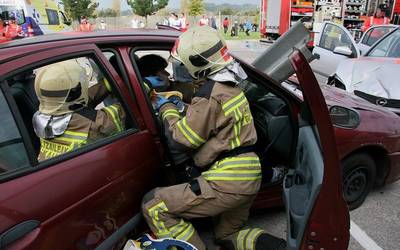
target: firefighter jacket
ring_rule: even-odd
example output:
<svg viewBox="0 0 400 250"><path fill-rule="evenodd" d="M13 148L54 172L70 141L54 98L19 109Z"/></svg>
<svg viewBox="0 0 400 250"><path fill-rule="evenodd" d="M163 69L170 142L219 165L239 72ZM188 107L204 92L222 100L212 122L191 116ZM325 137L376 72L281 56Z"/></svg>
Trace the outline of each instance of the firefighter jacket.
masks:
<svg viewBox="0 0 400 250"><path fill-rule="evenodd" d="M120 132L124 130L126 114L120 103L115 103L96 111L93 107L100 102L104 99L105 89L102 84L99 84L89 89L89 97L90 99L88 107L83 108L69 115L68 120L69 118L68 124L62 134L50 139L51 138L44 138L39 136L41 146L38 160L41 161L72 151L86 144L89 144L99 139L107 137ZM39 116L38 111L34 117Z"/></svg>
<svg viewBox="0 0 400 250"><path fill-rule="evenodd" d="M247 153L223 159L215 160L224 152L237 148L256 144L257 136L249 104L244 94L240 88L233 83L222 83L209 80L198 90L188 108L185 116L181 115L174 104L170 103L163 105L160 109L160 113L164 122L169 129L171 139L179 144L191 149L193 152L193 158L195 165L206 170L202 175L205 179L209 181L212 187L220 191L230 193L237 193L239 189L241 194L255 194L259 190L261 178L261 168L259 160L255 153Z"/></svg>

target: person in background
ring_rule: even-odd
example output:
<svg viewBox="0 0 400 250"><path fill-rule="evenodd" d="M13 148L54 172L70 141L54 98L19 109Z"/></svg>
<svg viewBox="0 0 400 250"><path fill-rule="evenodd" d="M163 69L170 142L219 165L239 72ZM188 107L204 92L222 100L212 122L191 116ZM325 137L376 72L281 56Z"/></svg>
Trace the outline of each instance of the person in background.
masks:
<svg viewBox="0 0 400 250"><path fill-rule="evenodd" d="M181 31L186 31L188 26L188 24L186 18L185 13L182 12L180 15L179 19L180 27Z"/></svg>
<svg viewBox="0 0 400 250"><path fill-rule="evenodd" d="M389 24L390 22L390 20L386 15L384 10L386 5L385 4L381 4L376 10L374 15L367 18L362 27L361 30L364 32L369 28L372 26L376 25L380 25Z"/></svg>
<svg viewBox="0 0 400 250"><path fill-rule="evenodd" d="M244 27L245 25L245 31L247 36L248 36L251 34L249 33L252 29L252 24L250 20L248 20L246 21Z"/></svg>
<svg viewBox="0 0 400 250"><path fill-rule="evenodd" d="M79 31L84 32L89 32L93 31L93 26L88 20L86 16L82 16L81 19L80 25L79 27Z"/></svg>
<svg viewBox="0 0 400 250"><path fill-rule="evenodd" d="M168 22L169 20L169 26L179 29L181 28L181 24L180 21L181 21L175 13L171 13Z"/></svg>
<svg viewBox="0 0 400 250"><path fill-rule="evenodd" d="M208 26L209 22L207 17L204 15L203 15L199 22L199 26Z"/></svg>
<svg viewBox="0 0 400 250"><path fill-rule="evenodd" d="M102 30L106 30L106 27L107 25L104 19L102 19L100 23L100 29Z"/></svg>
<svg viewBox="0 0 400 250"><path fill-rule="evenodd" d="M228 17L225 17L223 21L223 25L224 33L226 34L228 30L229 24L229 22Z"/></svg>
<svg viewBox="0 0 400 250"><path fill-rule="evenodd" d="M210 18L210 27L216 30L217 30L216 18L217 17L213 16L211 17Z"/></svg>
<svg viewBox="0 0 400 250"><path fill-rule="evenodd" d="M5 36L4 31L5 33L5 27L3 26L5 26L3 17L2 16L1 14L0 17L0 43L8 40L7 39Z"/></svg>
<svg viewBox="0 0 400 250"><path fill-rule="evenodd" d="M138 20L135 18L134 17L131 21L131 26L133 29L137 29L139 27L138 24Z"/></svg>
<svg viewBox="0 0 400 250"><path fill-rule="evenodd" d="M22 27L18 25L14 16L13 15L10 19L9 24L5 27L4 32L6 39L14 39L23 37L23 34Z"/></svg>

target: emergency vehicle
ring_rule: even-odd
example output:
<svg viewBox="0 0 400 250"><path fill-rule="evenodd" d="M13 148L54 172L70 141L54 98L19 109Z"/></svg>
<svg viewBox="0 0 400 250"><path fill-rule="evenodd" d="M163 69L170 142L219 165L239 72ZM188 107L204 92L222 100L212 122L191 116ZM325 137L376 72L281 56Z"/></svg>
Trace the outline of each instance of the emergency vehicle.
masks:
<svg viewBox="0 0 400 250"><path fill-rule="evenodd" d="M4 22L4 26L2 35L5 36L4 31L6 27L14 18L17 24L23 29L17 37L24 37L33 36L62 31L67 31L72 30L71 23L66 17L62 10L58 1L54 0L0 0L0 18L2 18Z"/></svg>

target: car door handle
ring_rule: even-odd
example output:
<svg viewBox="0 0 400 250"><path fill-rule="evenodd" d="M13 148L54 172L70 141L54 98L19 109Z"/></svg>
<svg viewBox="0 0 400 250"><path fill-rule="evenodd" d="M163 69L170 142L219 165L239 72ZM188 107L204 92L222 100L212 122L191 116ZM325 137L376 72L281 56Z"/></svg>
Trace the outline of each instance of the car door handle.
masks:
<svg viewBox="0 0 400 250"><path fill-rule="evenodd" d="M284 182L285 188L290 188L295 185L304 185L305 183L305 178L303 174L301 172L297 171L293 171L293 173L288 173L285 178L285 184Z"/></svg>
<svg viewBox="0 0 400 250"><path fill-rule="evenodd" d="M3 249L13 243L18 243L15 241L17 241L27 235L33 233L31 237L22 242L19 242L17 249L27 248L31 242L35 239L38 234L40 230L39 231L40 222L36 220L30 220L22 222L16 225L4 232L0 235L0 249Z"/></svg>
<svg viewBox="0 0 400 250"><path fill-rule="evenodd" d="M314 58L318 60L320 59L320 54L317 53L313 53Z"/></svg>

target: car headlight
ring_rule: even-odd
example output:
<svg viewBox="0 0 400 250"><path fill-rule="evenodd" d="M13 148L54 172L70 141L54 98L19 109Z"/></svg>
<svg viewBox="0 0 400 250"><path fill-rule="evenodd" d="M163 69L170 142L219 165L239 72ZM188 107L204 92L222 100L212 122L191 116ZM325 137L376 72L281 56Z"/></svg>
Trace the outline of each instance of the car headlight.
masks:
<svg viewBox="0 0 400 250"><path fill-rule="evenodd" d="M329 108L330 114L330 115L333 125L340 127L352 129L357 128L360 123L360 117L359 113L355 110L348 108L340 106L333 106Z"/></svg>
<svg viewBox="0 0 400 250"><path fill-rule="evenodd" d="M328 79L327 84L333 86L334 86L341 89L346 90L346 88L342 80L335 74L334 74L328 77Z"/></svg>

